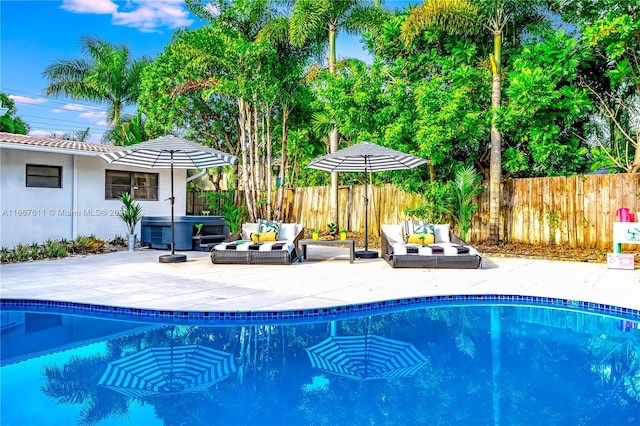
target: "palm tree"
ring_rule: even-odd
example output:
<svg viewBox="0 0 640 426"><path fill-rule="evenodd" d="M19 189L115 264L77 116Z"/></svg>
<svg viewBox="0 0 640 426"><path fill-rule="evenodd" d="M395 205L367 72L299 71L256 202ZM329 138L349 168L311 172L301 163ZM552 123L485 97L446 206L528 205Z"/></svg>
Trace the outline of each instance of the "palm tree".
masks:
<svg viewBox="0 0 640 426"><path fill-rule="evenodd" d="M489 229L489 241L495 245L500 239L500 200L502 136L497 127L498 112L501 104L501 84L502 62L501 55L503 39L503 32L509 16L515 16L517 12L527 14L534 10L537 5L537 1L523 0L514 0L509 2L510 13L505 12L506 5L505 0L486 0L475 2L468 0L426 0L422 6L411 9L410 14L402 29L402 35L407 45L419 34L426 29L434 29L450 33L465 34L476 33L483 27L491 31L493 38L493 51L489 56L492 79L492 94L491 98L492 112L490 140L489 194L490 200Z"/></svg>
<svg viewBox="0 0 640 426"><path fill-rule="evenodd" d="M75 131L71 133L63 133L53 132L49 134L49 138L66 140L82 142L86 142L89 141L91 135L89 126L85 130L81 130Z"/></svg>
<svg viewBox="0 0 640 426"><path fill-rule="evenodd" d="M350 34L356 34L363 31L374 30L382 21L387 13L381 7L381 1L375 0L296 0L291 14L289 36L292 44L299 46L317 42L322 33L327 33L328 51L328 65L330 73L336 74L336 40L339 30L343 30ZM338 173L334 172L331 176L331 215L335 224L339 225L338 202ZM334 126L329 133L329 149L331 153L338 150L338 129Z"/></svg>
<svg viewBox="0 0 640 426"><path fill-rule="evenodd" d="M107 105L107 119L110 124L119 125L123 108L136 102L139 92L141 76L145 66L150 62L150 58L144 56L137 60L132 58L128 47L121 45L116 45L93 37L85 36L81 38L82 51L89 57L85 59L65 59L57 61L45 68L43 76L49 79L49 84L46 90L48 95L88 101Z"/></svg>

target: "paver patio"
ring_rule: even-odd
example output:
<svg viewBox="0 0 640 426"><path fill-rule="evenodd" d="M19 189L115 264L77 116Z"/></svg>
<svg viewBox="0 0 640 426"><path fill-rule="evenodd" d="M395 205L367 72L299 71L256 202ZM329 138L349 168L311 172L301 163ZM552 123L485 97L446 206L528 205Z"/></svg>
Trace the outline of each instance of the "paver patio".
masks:
<svg viewBox="0 0 640 426"><path fill-rule="evenodd" d="M600 303L640 310L640 271L607 269L606 264L549 261L517 258L483 258L483 269L473 270L437 269L393 269L381 259L356 260L352 265L348 261L348 249L329 247L316 247L305 262L288 265L213 265L205 252L187 252L188 262L176 264L159 264L158 258L164 251L146 249L89 256L0 265L0 297L5 298L40 299L148 309L187 311L274 311L329 307L433 295L494 294L541 296Z"/></svg>

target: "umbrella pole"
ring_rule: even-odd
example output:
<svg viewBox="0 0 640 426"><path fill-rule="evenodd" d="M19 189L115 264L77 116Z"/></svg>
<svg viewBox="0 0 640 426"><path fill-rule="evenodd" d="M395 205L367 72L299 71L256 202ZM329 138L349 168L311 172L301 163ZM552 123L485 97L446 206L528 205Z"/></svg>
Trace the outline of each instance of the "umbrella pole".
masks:
<svg viewBox="0 0 640 426"><path fill-rule="evenodd" d="M170 151L171 158L170 167L171 173L171 194L170 198L171 208L171 255L161 255L158 260L162 263L171 263L186 262L186 255L178 254L176 256L174 247L175 247L174 239L175 235L174 222L174 204L175 200L174 193L174 164L173 160L174 156L174 151Z"/></svg>
<svg viewBox="0 0 640 426"><path fill-rule="evenodd" d="M175 253L175 236L174 215L174 206L175 202L174 191L174 180L173 157L173 152L171 152L171 195L170 199L171 209L171 254L174 255Z"/></svg>
<svg viewBox="0 0 640 426"><path fill-rule="evenodd" d="M365 219L365 251L357 251L354 253L355 257L360 258L372 259L378 257L378 251L368 251L368 209L369 199L368 195L369 187L369 183L367 175L367 163L368 157L365 156Z"/></svg>

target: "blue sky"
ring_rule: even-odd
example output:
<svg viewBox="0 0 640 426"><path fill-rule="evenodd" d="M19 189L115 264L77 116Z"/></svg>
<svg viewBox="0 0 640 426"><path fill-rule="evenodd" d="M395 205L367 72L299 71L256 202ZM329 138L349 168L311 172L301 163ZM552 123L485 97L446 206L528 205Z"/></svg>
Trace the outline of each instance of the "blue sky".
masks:
<svg viewBox="0 0 640 426"><path fill-rule="evenodd" d="M128 45L134 58L145 55L155 58L170 41L174 31L181 28L196 28L202 24L197 18L190 14L183 0L133 0L125 1L103 0L0 0L0 91L12 98L16 105L18 115L31 126L30 136L47 136L52 133L70 133L91 127L91 142L99 142L106 128L104 106L87 102L46 96L47 80L41 76L47 66L61 59L75 59L84 57L80 48L80 38L85 35L97 37L110 42ZM359 38L340 35L337 46L339 57L355 57L368 60L368 56L362 49ZM384 6L396 8L406 4L405 0L387 1ZM125 112L134 113L135 107L129 107Z"/></svg>

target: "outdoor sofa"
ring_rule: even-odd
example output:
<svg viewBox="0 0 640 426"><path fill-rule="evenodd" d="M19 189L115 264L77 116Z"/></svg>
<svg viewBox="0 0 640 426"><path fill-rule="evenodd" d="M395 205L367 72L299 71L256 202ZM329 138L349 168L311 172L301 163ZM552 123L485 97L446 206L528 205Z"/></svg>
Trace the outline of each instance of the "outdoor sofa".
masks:
<svg viewBox="0 0 640 426"><path fill-rule="evenodd" d="M441 268L470 269L481 268L482 260L478 251L451 232L448 224L427 224L421 221L404 220L402 224L396 225L382 225L381 252L384 259L394 268ZM413 231L425 225L433 235L433 242L416 241L416 235Z"/></svg>
<svg viewBox="0 0 640 426"><path fill-rule="evenodd" d="M264 238L268 234L272 234L261 229L261 222L257 223L243 223L241 231L231 235L227 241L212 246L210 253L212 263L217 264L290 264L298 258L297 250L298 242L303 234L303 226L296 223L278 223L278 229L272 241L259 241L260 235ZM268 221L272 224L276 221ZM254 235L254 241L251 240Z"/></svg>

